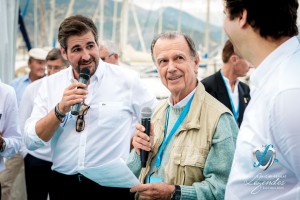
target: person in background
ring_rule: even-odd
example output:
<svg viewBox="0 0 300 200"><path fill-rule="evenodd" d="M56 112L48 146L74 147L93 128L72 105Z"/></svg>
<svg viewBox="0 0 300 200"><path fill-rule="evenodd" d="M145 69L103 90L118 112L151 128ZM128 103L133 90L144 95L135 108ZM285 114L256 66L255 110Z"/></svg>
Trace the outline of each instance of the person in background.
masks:
<svg viewBox="0 0 300 200"><path fill-rule="evenodd" d="M16 92L18 105L20 105L20 103L21 99L26 87L31 83L45 76L46 68L46 62L45 60L47 55L47 51L41 48L33 48L27 53L29 54L28 65L30 72L27 74L18 78L14 79L10 85L14 88Z"/></svg>
<svg viewBox="0 0 300 200"><path fill-rule="evenodd" d="M233 47L232 43L228 39L223 47L222 56L223 66L219 71L212 75L206 78L201 81L205 88L205 90L231 110L238 125L240 127L241 123L242 123L244 111L250 100L250 89L248 85L238 80L238 78L246 76L250 68L250 63L236 54Z"/></svg>
<svg viewBox="0 0 300 200"><path fill-rule="evenodd" d="M33 151L29 151L25 148L26 155L24 159L25 174L27 197L30 200L47 200L49 194L50 200L52 197L52 172L51 168L52 164L51 159L51 149L49 143L41 148L37 148L37 149ZM26 88L21 100L20 113L20 120L21 132L23 132L25 121L29 118L33 108L34 104L34 100L42 83L47 76L43 78L36 81L31 84ZM47 75L49 76L60 71L68 67L68 62L63 58L59 49L58 48L54 48L47 53L46 61Z"/></svg>
<svg viewBox="0 0 300 200"><path fill-rule="evenodd" d="M236 52L253 65L256 69L250 74L251 100L244 114L244 118L237 139L237 146L226 190L225 200L250 199L300 199L300 161L299 157L300 149L299 141L300 137L300 108L299 104L300 94L300 45L297 37L299 33L297 25L297 10L299 6L298 0L278 0L274 1L248 0L224 0L224 29L233 45Z"/></svg>
<svg viewBox="0 0 300 200"><path fill-rule="evenodd" d="M46 78L41 87L35 99L35 104L30 118L26 121L24 130L26 147L30 150L51 141L53 179L54 183L54 199L103 199L108 196L112 199L130 199L129 188L119 188L102 186L80 174L80 170L99 166L116 159L127 160L129 155L130 141L134 133L133 124L138 123L132 119L139 119L140 112L145 107L153 108L158 100L143 86L137 72L104 62L99 58L98 37L97 29L92 19L81 15L75 15L64 19L59 28L58 37L62 54L70 63L70 67ZM90 78L87 84L78 81L80 73L85 70L90 71ZM73 105L80 103L79 115L74 115L70 112Z"/></svg>
<svg viewBox="0 0 300 200"><path fill-rule="evenodd" d="M16 118L16 113L18 113L18 109L16 95L14 89L10 86L0 82L0 92L1 96L0 101L0 173L5 169L4 158L9 158L14 156L18 152L21 147L22 139L20 131L19 120L17 116ZM0 194L2 193L1 190L3 182L0 180ZM1 200L1 195L0 198Z"/></svg>
<svg viewBox="0 0 300 200"><path fill-rule="evenodd" d="M222 104L205 91L204 86L197 79L198 66L200 61L193 41L188 35L177 32L168 32L157 35L153 40L151 46L151 52L153 60L158 70L162 83L167 87L171 94L169 98L162 100L155 109L151 119L152 126L149 138L144 132L145 128L139 124L136 126L137 130L133 138L132 144L134 148L131 152L127 163L129 167L138 178L142 184L131 188L131 192L135 192L140 199L223 199L235 148L235 142L238 129L237 125L229 109ZM141 160L139 155L141 150L150 151L145 169L141 167Z"/></svg>
<svg viewBox="0 0 300 200"><path fill-rule="evenodd" d="M26 194L26 190L23 184L24 176L24 166L23 155L22 151L14 156L6 160L5 165L6 165L6 169L0 173L0 181L2 184L2 200L9 200L11 197L17 199L21 198L25 198ZM16 93L18 106L19 107L22 96L27 86L33 82L45 76L45 60L47 55L47 51L41 48L33 48L27 53L29 54L28 65L30 72L23 76L14 79L10 85L14 88ZM14 186L15 193L11 196L12 187ZM13 197L14 194L17 197Z"/></svg>
<svg viewBox="0 0 300 200"><path fill-rule="evenodd" d="M99 43L99 55L102 61L113 64L118 65L119 63L119 49L117 45L113 42L108 40L100 40Z"/></svg>

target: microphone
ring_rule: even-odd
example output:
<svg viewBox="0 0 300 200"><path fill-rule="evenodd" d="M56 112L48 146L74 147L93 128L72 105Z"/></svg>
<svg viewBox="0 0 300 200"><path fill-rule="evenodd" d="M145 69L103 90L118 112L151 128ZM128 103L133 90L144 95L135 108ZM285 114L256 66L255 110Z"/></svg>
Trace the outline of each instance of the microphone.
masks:
<svg viewBox="0 0 300 200"><path fill-rule="evenodd" d="M144 107L141 111L141 122L144 127L145 127L145 132L149 137L150 135L150 124L152 112L152 109L148 107ZM150 152L143 150L141 150L141 154L140 155L142 168L144 168L146 167L146 163L148 159L148 153Z"/></svg>
<svg viewBox="0 0 300 200"><path fill-rule="evenodd" d="M80 71L79 78L79 82L86 84L87 84L88 81L90 77L90 70L88 68L84 68ZM72 105L71 110L71 114L73 115L77 115L79 114L80 106L81 108L81 103L77 103L77 104Z"/></svg>

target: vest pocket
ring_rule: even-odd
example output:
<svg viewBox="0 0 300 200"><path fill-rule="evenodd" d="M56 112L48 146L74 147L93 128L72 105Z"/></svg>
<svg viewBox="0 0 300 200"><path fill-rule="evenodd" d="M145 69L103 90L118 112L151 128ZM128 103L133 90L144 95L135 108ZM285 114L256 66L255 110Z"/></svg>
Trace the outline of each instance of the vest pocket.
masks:
<svg viewBox="0 0 300 200"><path fill-rule="evenodd" d="M203 180L203 170L208 152L209 151L203 150L199 153L199 149L191 148L186 148L182 149L181 147L181 151L176 151L176 149L172 149L174 150L170 156L170 162L168 163L168 167L166 167L166 169L165 173L169 175L165 176L172 182L176 184L188 185L192 185L193 182L198 182Z"/></svg>

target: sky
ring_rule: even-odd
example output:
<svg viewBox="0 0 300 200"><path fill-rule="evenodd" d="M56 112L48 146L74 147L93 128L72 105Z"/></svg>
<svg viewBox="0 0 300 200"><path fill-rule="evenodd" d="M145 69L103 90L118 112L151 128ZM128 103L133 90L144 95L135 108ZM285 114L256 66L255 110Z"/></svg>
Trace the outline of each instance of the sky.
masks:
<svg viewBox="0 0 300 200"><path fill-rule="evenodd" d="M221 0L131 0L131 2L143 8L155 10L161 7L170 7L170 6L178 9L183 8L181 9L205 21L206 19L207 2L210 1L210 23L215 25L222 26L223 20L223 1Z"/></svg>

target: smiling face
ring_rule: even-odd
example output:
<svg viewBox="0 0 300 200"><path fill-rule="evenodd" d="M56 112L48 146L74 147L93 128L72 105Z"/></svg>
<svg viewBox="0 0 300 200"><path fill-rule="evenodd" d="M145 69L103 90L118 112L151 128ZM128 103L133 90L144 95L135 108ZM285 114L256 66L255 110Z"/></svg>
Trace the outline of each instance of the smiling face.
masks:
<svg viewBox="0 0 300 200"><path fill-rule="evenodd" d="M73 69L75 78L78 79L80 70L84 68L89 68L91 77L94 74L98 66L99 62L99 51L98 46L94 37L94 36L91 31L88 32L83 34L79 36L75 35L74 36L70 36L67 40L67 52L63 49L61 49L63 57L68 60Z"/></svg>
<svg viewBox="0 0 300 200"><path fill-rule="evenodd" d="M28 65L30 69L30 71L29 76L32 81L34 81L45 76L46 61L44 60L40 60L32 58L30 59L29 60Z"/></svg>
<svg viewBox="0 0 300 200"><path fill-rule="evenodd" d="M198 69L199 60L199 56L192 57L190 49L187 42L183 36L179 36L171 39L167 38L162 38L158 39L153 48L153 57L158 69L159 74L162 82L168 89L172 95L173 103L176 104L184 98L196 87L197 83L197 78L196 74Z"/></svg>

